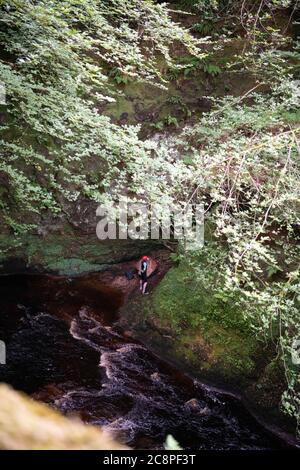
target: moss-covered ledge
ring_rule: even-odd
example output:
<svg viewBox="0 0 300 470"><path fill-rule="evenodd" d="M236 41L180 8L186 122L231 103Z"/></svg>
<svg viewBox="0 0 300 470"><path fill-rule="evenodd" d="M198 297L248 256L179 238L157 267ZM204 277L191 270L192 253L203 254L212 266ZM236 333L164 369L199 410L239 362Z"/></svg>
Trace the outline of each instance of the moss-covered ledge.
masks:
<svg viewBox="0 0 300 470"><path fill-rule="evenodd" d="M143 254L162 247L159 243L149 240L113 240L101 241L97 239L96 234L78 234L71 232L60 234L48 234L44 237L35 234L18 237L11 235L0 235L0 274L5 274L29 272L44 272L65 275L78 275L93 272L103 271L111 265L132 260L137 258Z"/></svg>

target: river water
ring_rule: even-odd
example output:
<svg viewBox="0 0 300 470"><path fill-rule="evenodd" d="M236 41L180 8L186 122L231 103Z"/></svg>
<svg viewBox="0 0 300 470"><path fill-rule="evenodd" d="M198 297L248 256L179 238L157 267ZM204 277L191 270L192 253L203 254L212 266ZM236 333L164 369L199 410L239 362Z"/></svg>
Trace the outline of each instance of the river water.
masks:
<svg viewBox="0 0 300 470"><path fill-rule="evenodd" d="M96 275L73 279L44 276L22 276L3 276L0 281L0 339L5 340L7 347L7 365L0 366L0 380L11 384L16 388L24 391L69 415L79 416L83 421L99 426L104 426L122 441L135 448L162 449L167 435L171 434L185 449L274 449L282 447L282 443L260 426L237 399L209 389L198 381L186 376L155 356L142 345L127 337L114 325L122 299L120 292L100 286Z"/></svg>

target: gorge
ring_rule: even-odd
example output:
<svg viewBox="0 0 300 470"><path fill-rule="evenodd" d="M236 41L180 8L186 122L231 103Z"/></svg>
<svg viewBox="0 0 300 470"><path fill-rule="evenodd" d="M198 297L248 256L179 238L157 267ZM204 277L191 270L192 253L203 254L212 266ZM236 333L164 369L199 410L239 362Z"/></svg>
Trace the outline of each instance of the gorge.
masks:
<svg viewBox="0 0 300 470"><path fill-rule="evenodd" d="M300 95L299 2L294 0L174 0L167 3L154 0L2 0L0 6L0 345L6 348L6 361L0 360L0 448L17 448L25 434L23 448L48 448L33 425L29 439L23 418L10 419L10 407L29 411L36 403L39 424L45 415L45 433L57 419L67 431L76 423L91 425L91 447L108 447L101 430L108 430L122 448L162 450L170 435L185 449L219 450L286 449L299 447L300 411L300 361L295 348L300 340L300 158ZM175 205L184 213L189 205L204 207L204 244L201 249L187 250L185 244L159 234L159 239L97 239L96 232L99 204L115 217L119 201L158 208L159 220ZM145 254L157 263L158 269L149 279L149 296L140 295L136 264ZM86 448L86 436L82 445L67 435L65 446ZM175 229L173 215L169 220L172 235Z"/></svg>

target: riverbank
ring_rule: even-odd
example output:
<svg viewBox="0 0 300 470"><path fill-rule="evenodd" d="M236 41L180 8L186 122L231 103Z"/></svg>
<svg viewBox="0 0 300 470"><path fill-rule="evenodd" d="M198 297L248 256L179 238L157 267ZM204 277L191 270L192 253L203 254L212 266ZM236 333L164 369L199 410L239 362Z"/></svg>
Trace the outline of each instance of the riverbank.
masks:
<svg viewBox="0 0 300 470"><path fill-rule="evenodd" d="M184 265L177 267L173 265L157 274L157 278L150 287L150 295L146 298L140 296L137 292L133 292L126 303L121 307L118 325L129 331L132 336L140 341L155 354L209 386L238 397L258 421L292 445L299 445L299 441L294 436L295 424L280 411L281 395L286 387L284 373L276 356L276 352L272 344L267 344L256 339L253 333L238 324L234 325L234 315L227 309L221 316L231 315L229 328L219 318L207 321L200 326L189 325L187 321L183 322L180 328L176 328L170 319L171 314L176 315L176 309L188 309L198 305L197 313L201 318L205 313L193 286L183 282L186 275ZM213 299L206 299L206 303L210 300L213 305Z"/></svg>
<svg viewBox="0 0 300 470"><path fill-rule="evenodd" d="M96 320L115 327L129 341L133 340L140 341L151 353L165 361L183 373L195 378L210 390L214 390L240 400L262 426L291 446L300 445L294 437L292 424L279 412L279 407L281 388L276 389L276 383L285 386L279 371L269 378L267 372L272 373L272 349L267 349L246 332L231 324L231 328L227 330L218 325L219 336L213 336L217 326L211 322L205 336L200 328L191 327L185 323L180 329L172 327L170 316L175 307L189 309L192 300L196 306L199 299L185 282L185 266L176 266L171 258L169 249L157 249L151 252L148 247L147 254L157 261L158 265L157 273L149 279L149 297L141 296L139 290L139 280L136 274L131 280L125 273L134 273L136 269L136 259L113 263L98 272L70 277L55 275L44 275L37 273L25 276L21 273L17 276L5 275L2 279L4 309L11 309L19 312L16 317L10 316L4 324L2 335L6 341L5 328L13 323L17 325L24 313L24 305L28 305L35 310L44 311L57 318L70 328L82 305L87 306L89 315ZM57 386L38 392L36 396L42 400L49 399L48 393L53 394L53 400L57 399ZM15 307L17 293L20 309ZM252 346L250 358L248 346L251 342ZM71 366L77 358L68 360ZM244 367L248 360L252 367ZM117 252L116 262L122 255ZM265 382L265 389L259 386ZM92 353L92 363L96 362ZM45 378L47 383L47 375L45 371ZM28 384L31 380L29 373ZM223 330L224 336L220 335Z"/></svg>
<svg viewBox="0 0 300 470"><path fill-rule="evenodd" d="M107 274L106 282L102 279L103 273L71 278L52 276L33 275L7 276L1 278L1 289L7 294L1 296L0 333L7 345L7 367L1 371L1 380L66 414L93 425L102 427L128 445L134 448L162 449L167 434L171 433L185 449L271 449L286 448L286 443L259 425L235 397L212 389L185 374L154 354L144 345L132 338L130 330L124 331L118 326L118 310L124 301L123 289L107 285L113 277L120 287L121 271ZM131 291L130 297L136 295L138 279L134 279L135 286ZM157 275L155 282L163 275L162 269Z"/></svg>

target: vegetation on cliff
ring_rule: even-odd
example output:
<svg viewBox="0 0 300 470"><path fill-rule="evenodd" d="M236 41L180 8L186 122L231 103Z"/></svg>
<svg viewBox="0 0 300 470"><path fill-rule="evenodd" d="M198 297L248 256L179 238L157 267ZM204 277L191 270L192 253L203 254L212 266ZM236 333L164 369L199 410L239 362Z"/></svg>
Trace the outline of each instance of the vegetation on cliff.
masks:
<svg viewBox="0 0 300 470"><path fill-rule="evenodd" d="M101 107L107 102L113 101L117 91L113 85L131 79L148 81L159 87L166 83L157 66L157 60L162 56L168 65L176 68L170 53L170 46L175 41L182 43L190 53L196 53L196 40L189 34L170 20L166 9L151 2L125 1L100 2L91 0L75 1L11 1L1 1L0 42L1 46L0 69L0 81L6 88L6 102L1 107L1 208L2 223L9 226L17 233L32 229L41 212L50 211L56 215L61 212L66 201L71 203L83 196L98 201L111 187L115 179L120 179L120 168L148 153L148 145L138 139L138 128L115 126L101 111Z"/></svg>

